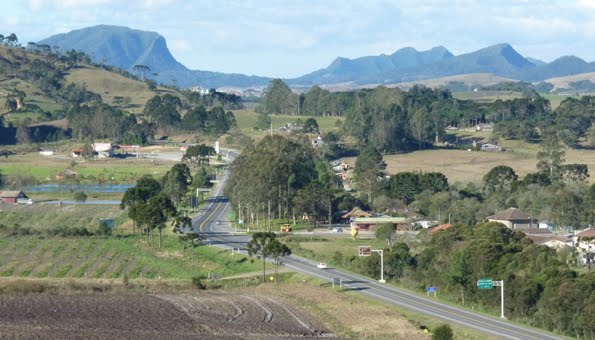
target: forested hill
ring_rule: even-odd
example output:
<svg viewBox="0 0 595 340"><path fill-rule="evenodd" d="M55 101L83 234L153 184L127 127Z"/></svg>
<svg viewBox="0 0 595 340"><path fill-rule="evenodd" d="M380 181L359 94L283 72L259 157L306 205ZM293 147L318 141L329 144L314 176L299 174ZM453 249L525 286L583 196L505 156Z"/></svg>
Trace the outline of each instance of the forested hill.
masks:
<svg viewBox="0 0 595 340"><path fill-rule="evenodd" d="M175 82L177 86L184 87L199 86L207 88L214 88L224 86L233 86L244 87L266 85L270 79L264 77L248 76L240 74L228 74L216 72L190 70L176 60L171 54L167 46L166 40L159 33L130 29L126 27L99 25L52 36L37 43L53 47L58 46L62 50L67 51L73 49L84 52L92 57L93 61L97 63L104 63L121 68L130 72L134 72L134 65L140 65L149 66L147 76L162 84L171 85Z"/></svg>
<svg viewBox="0 0 595 340"><path fill-rule="evenodd" d="M124 70L107 65L94 64L88 54L74 50L63 51L44 44L29 43L27 49L21 46L16 35L0 39L0 102L3 106L0 110L0 145L17 143L29 145L66 139L82 140L109 140L116 143L135 144L144 144L151 141L155 134L166 134L182 132L213 136L219 136L235 125L235 118L229 110L242 108L241 98L235 95L213 91L200 93L156 86L155 82L149 79L141 80Z"/></svg>

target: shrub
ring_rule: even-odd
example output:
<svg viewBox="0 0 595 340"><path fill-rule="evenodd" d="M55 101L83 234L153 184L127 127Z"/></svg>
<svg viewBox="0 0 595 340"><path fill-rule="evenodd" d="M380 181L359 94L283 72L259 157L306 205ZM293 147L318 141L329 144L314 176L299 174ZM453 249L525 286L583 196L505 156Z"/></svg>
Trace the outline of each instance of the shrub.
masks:
<svg viewBox="0 0 595 340"><path fill-rule="evenodd" d="M435 329L432 335L432 339L435 340L450 340L454 338L454 335L452 330L450 326L446 324L442 324Z"/></svg>

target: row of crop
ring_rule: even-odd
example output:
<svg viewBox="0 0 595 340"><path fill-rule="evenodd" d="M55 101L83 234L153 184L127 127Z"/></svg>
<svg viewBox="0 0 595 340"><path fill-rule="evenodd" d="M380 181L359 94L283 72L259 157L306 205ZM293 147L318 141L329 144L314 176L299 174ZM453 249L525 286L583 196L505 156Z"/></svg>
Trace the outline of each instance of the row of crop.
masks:
<svg viewBox="0 0 595 340"><path fill-rule="evenodd" d="M258 263L253 263L241 255L232 255L231 252L214 247L203 246L189 250L184 254L176 237L165 237L164 248L160 251L146 244L143 238L131 237L126 238L88 237L46 238L35 236L14 236L0 239L0 276L6 277L67 278L120 278L126 276L130 278L191 278L197 275L216 272L224 276L259 270Z"/></svg>

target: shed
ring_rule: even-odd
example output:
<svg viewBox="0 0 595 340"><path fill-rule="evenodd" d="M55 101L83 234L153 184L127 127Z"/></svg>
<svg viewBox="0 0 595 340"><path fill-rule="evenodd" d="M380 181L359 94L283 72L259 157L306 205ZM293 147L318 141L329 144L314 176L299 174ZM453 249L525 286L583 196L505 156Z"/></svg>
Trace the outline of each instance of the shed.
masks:
<svg viewBox="0 0 595 340"><path fill-rule="evenodd" d="M18 198L19 199L24 199L29 198L21 191L0 191L0 202L5 203L17 203Z"/></svg>

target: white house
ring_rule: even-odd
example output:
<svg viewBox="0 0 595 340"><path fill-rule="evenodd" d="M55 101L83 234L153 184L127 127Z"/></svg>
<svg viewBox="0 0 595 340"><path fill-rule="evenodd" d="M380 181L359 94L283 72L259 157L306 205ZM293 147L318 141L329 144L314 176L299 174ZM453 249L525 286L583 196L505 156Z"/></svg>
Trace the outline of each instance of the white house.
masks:
<svg viewBox="0 0 595 340"><path fill-rule="evenodd" d="M322 147L324 143L322 138L321 136L317 136L317 138L312 140L311 141L312 146L316 148L318 147Z"/></svg>

